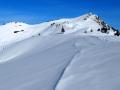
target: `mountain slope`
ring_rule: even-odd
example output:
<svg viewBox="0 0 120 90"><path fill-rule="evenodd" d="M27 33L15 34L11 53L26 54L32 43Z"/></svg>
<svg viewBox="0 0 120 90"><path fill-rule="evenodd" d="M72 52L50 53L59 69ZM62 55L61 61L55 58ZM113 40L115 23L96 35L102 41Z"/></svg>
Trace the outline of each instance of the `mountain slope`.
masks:
<svg viewBox="0 0 120 90"><path fill-rule="evenodd" d="M120 90L119 82L120 84L120 74L119 70L120 66L119 62L120 54L119 56L120 50L120 37L114 36L116 31L106 24L102 24L103 20L97 18L99 17L90 13L76 18L66 19L62 19L43 23L34 25L30 25L22 23L17 23L13 22L5 25L0 26L0 32L3 33L0 37L0 90ZM107 32L102 32L105 31L107 27Z"/></svg>
<svg viewBox="0 0 120 90"><path fill-rule="evenodd" d="M115 42L111 41L106 42L106 40L102 40L96 37L86 36L87 37L83 36L76 35L78 36L70 35L62 35L58 36L40 37L35 37L15 44L7 48L2 55L1 59L0 60L3 60L8 59L8 61L0 63L0 89L3 90L40 90L67 90L65 89L74 90L88 90L88 88L91 90L97 90L95 89L102 90L109 90L107 89L112 90L114 87L114 90L119 90L120 77L119 68L119 56L120 42L116 41ZM11 59L10 56L14 56ZM104 79L104 84L103 82Z"/></svg>
<svg viewBox="0 0 120 90"><path fill-rule="evenodd" d="M72 61L65 71L56 88L56 90L114 90L119 90L120 88L119 84L120 78L119 66L120 60L119 62L120 55L119 57L120 50L119 52L120 48L119 43L106 43L102 42L101 45L100 43L96 43L100 45L95 45L91 46L90 47L86 49L86 47L83 49L78 51L80 52L72 59ZM77 42L77 48L80 49L81 47L81 42ZM95 41L94 39L93 41Z"/></svg>
<svg viewBox="0 0 120 90"><path fill-rule="evenodd" d="M119 36L119 31L115 29L107 24L98 16L94 14L90 13L76 18L67 19L63 19L51 21L39 24L31 25L26 24L21 22L11 22L0 26L0 33L1 33L0 37L0 41L3 45L4 43L6 44L16 42L32 37L40 35L44 36L54 34L66 34L75 33L81 35L81 34L94 35L98 35L98 36L102 35L106 35L115 36L113 35Z"/></svg>

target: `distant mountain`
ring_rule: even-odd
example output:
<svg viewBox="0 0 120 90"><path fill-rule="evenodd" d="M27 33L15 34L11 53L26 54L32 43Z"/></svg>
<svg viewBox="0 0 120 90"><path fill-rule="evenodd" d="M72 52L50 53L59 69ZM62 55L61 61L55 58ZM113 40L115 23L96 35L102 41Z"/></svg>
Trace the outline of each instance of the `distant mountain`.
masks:
<svg viewBox="0 0 120 90"><path fill-rule="evenodd" d="M42 36L54 34L68 34L72 33L77 34L95 35L99 36L103 35L118 36L120 35L119 31L115 29L107 24L98 16L94 14L90 13L88 14L86 14L79 17L67 19L63 19L51 21L38 24L33 25L29 25L21 22L11 22L4 25L1 25L0 28L0 33L1 33L0 37L0 41L2 42L6 42L6 43L19 41L33 36L40 35Z"/></svg>

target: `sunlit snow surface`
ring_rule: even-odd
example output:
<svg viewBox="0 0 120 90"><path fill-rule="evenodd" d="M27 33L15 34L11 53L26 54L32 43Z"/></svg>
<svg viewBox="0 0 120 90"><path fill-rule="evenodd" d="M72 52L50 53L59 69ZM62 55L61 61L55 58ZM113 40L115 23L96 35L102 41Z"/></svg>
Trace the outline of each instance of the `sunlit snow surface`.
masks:
<svg viewBox="0 0 120 90"><path fill-rule="evenodd" d="M114 36L111 34L109 35L95 31L90 34L89 29L91 28L95 30L100 26L94 25L90 27L88 21L85 23L89 25L81 24L83 21L82 17L69 20L65 19L57 20L52 22L61 23L65 20L70 21L62 25L68 30L64 34L59 32L62 26L60 24L56 29L56 26L50 26L51 22L44 23L35 25L30 25L22 23L9 23L6 25L0 26L0 33L2 33L0 36L0 90L120 90L120 70L119 72L120 64L120 37ZM24 29L24 31L16 33L12 33L15 31L19 31ZM85 34L83 30L87 30L89 33ZM92 22L94 21L89 21Z"/></svg>

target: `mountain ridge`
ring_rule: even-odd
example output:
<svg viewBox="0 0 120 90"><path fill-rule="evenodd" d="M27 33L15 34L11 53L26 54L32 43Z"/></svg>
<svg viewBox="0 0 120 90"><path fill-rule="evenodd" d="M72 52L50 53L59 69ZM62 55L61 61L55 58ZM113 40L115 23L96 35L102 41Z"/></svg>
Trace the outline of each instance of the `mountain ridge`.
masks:
<svg viewBox="0 0 120 90"><path fill-rule="evenodd" d="M113 36L119 36L120 34L120 32L116 29L110 26L106 23L98 16L95 14L89 13L75 18L71 18L67 19L67 18L57 20L46 22L45 22L38 24L31 25L21 22L11 22L0 26L0 31L1 35L0 37L0 41L4 43L5 42L14 42L22 40L28 38L36 36L42 36L58 34L72 34L72 33L80 35L93 35L102 36L106 35Z"/></svg>

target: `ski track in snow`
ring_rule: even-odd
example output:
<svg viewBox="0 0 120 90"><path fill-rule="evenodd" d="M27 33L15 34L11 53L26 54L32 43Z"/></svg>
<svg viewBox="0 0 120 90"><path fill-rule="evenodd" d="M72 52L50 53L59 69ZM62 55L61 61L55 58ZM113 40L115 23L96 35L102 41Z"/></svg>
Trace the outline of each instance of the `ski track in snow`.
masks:
<svg viewBox="0 0 120 90"><path fill-rule="evenodd" d="M76 50L76 51L75 55L71 58L65 67L62 71L59 78L56 83L54 87L54 90L55 90L59 89L57 87L60 83L64 75L67 71L69 67L70 67L73 62L75 62L75 61L78 56L79 58L82 52L83 49L84 51L84 48L91 48L89 47L84 46L82 47L76 44L78 43L77 40L76 40L73 45L73 46ZM92 43L91 44L92 46Z"/></svg>
<svg viewBox="0 0 120 90"><path fill-rule="evenodd" d="M57 87L61 80L64 75L64 74L69 67L69 65L73 62L74 58L76 58L77 55L80 54L80 51L77 51L75 54L69 61L65 67L62 71L59 78L56 83L54 87L54 90L57 90Z"/></svg>

